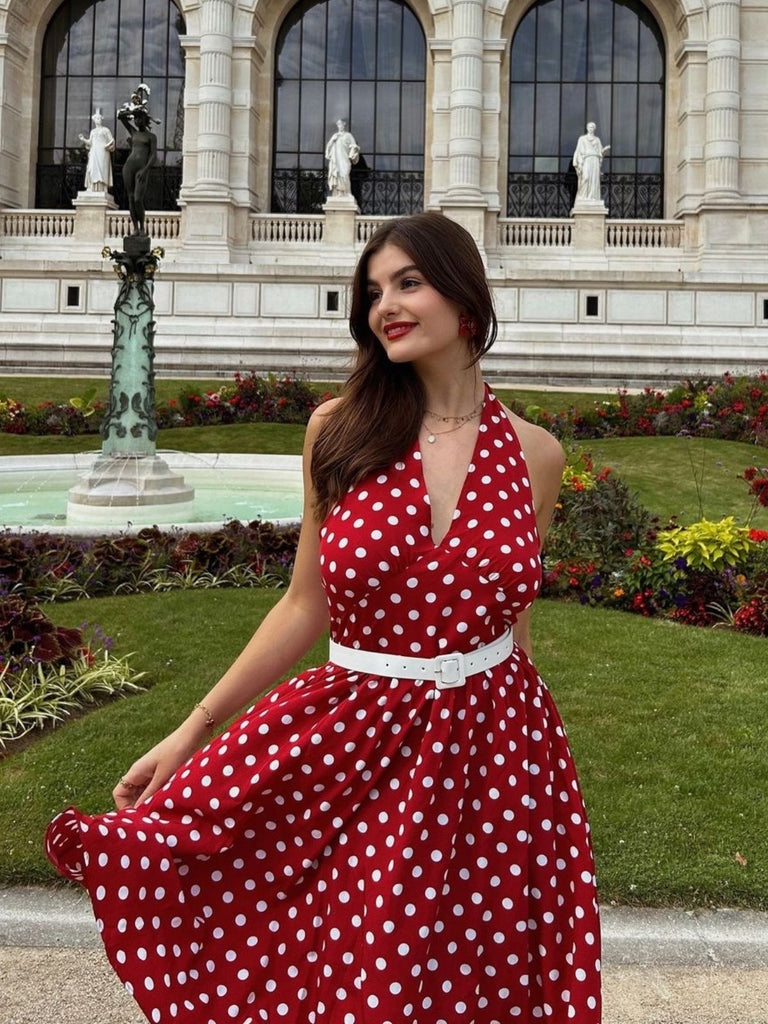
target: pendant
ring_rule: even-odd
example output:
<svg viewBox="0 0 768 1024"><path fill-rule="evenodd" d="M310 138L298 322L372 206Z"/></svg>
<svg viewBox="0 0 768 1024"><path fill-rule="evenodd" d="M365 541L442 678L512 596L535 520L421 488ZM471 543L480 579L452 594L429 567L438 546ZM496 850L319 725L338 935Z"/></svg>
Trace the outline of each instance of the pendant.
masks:
<svg viewBox="0 0 768 1024"><path fill-rule="evenodd" d="M436 436L432 433L427 434L427 440L429 444L434 444L436 440Z"/></svg>

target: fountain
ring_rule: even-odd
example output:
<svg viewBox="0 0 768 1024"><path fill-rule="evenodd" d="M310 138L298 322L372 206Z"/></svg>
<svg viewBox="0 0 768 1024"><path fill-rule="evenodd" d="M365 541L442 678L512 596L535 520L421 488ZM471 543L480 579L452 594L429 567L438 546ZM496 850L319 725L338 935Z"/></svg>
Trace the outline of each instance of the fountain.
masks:
<svg viewBox="0 0 768 1024"><path fill-rule="evenodd" d="M124 239L124 251L103 250L102 256L113 260L120 280L114 318L109 403L101 428L102 455L69 493L66 521L75 523L109 521L113 509L130 506L135 521L157 520L156 506L174 505L173 519L183 518L192 506L194 491L156 452L157 430L154 385L154 308L153 279L164 250L151 247L151 241L145 230L145 212L143 203L149 169L155 159L157 140L150 127L153 122L148 109L149 88L142 83L116 115L129 133L132 149L123 169L133 233Z"/></svg>
<svg viewBox="0 0 768 1024"><path fill-rule="evenodd" d="M131 152L122 172L129 201L133 233L123 239L124 251L102 250L103 258L110 258L120 279L114 310L109 399L101 430L101 452L77 456L0 457L0 526L16 530L38 529L80 533L134 530L148 524L173 525L201 530L217 528L225 519L295 521L301 514L301 460L299 456L157 454L157 429L154 382L154 275L164 251L153 247L145 228L144 194L147 170L155 159L156 143L148 107L149 88L142 84L117 114L131 137ZM194 480L200 493L199 501L185 476Z"/></svg>

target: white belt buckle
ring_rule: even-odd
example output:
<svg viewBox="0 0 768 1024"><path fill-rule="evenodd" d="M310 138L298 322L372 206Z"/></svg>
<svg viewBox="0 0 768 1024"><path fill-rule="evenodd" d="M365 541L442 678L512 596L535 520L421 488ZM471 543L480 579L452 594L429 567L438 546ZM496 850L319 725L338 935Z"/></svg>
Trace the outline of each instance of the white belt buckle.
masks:
<svg viewBox="0 0 768 1024"><path fill-rule="evenodd" d="M464 657L461 653L438 655L435 660L436 689L445 689L463 686L466 680Z"/></svg>

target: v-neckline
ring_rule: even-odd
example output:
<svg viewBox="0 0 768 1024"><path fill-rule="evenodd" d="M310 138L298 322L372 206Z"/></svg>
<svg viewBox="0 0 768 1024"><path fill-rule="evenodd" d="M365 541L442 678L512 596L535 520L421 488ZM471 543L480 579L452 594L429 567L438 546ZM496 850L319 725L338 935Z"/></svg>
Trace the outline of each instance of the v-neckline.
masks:
<svg viewBox="0 0 768 1024"><path fill-rule="evenodd" d="M422 446L418 435L414 450L419 467L419 472L424 495L427 499L425 504L429 510L428 537L432 549L437 550L443 547L446 541L452 533L457 519L456 513L460 509L472 468L476 465L481 436L486 432L482 429L485 424L486 412L490 405L491 392L488 384L484 383L484 389L483 402L475 440L472 451L456 501L451 513L446 531L440 539L436 541L432 531L432 501L427 484L424 470Z"/></svg>

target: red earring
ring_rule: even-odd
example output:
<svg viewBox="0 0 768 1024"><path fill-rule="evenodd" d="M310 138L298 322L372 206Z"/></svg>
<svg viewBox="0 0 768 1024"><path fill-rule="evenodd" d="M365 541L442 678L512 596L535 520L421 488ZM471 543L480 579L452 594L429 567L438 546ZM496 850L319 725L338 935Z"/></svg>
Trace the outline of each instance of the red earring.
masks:
<svg viewBox="0 0 768 1024"><path fill-rule="evenodd" d="M474 319L460 314L459 319L458 335L464 337L474 337L476 330L476 325Z"/></svg>

